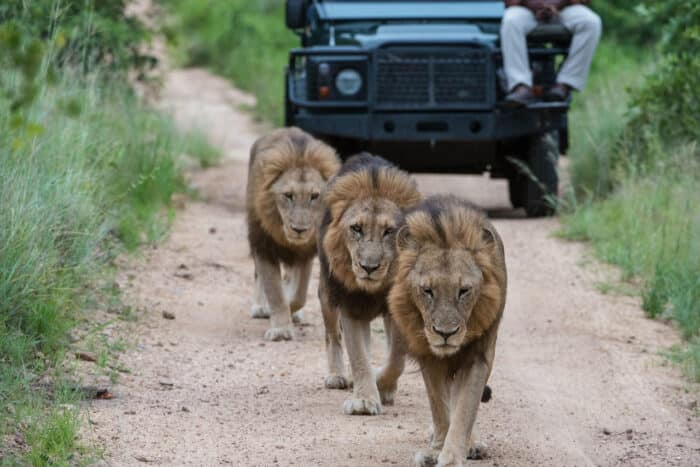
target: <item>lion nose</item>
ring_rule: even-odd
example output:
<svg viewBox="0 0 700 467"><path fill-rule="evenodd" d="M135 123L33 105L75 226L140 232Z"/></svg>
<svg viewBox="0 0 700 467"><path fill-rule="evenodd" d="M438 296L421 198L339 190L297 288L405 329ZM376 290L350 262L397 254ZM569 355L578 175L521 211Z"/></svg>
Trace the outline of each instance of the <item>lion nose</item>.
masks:
<svg viewBox="0 0 700 467"><path fill-rule="evenodd" d="M371 274L378 269L379 269L379 265L371 265L361 264L361 267L368 273L366 274Z"/></svg>
<svg viewBox="0 0 700 467"><path fill-rule="evenodd" d="M298 234L302 234L308 230L308 228L298 227L296 227L292 226L292 230Z"/></svg>
<svg viewBox="0 0 700 467"><path fill-rule="evenodd" d="M455 330L447 331L441 330L434 326L432 328L434 332L435 332L440 335L447 341L450 337L458 332L460 328L459 326L454 329Z"/></svg>

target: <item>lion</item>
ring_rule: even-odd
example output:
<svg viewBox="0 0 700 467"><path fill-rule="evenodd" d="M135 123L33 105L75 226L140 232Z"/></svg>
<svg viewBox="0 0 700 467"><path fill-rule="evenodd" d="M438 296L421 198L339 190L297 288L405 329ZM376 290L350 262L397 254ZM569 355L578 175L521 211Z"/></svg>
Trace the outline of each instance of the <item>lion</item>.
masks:
<svg viewBox="0 0 700 467"><path fill-rule="evenodd" d="M341 323L351 368L354 389L353 397L344 402L343 409L347 415L376 415L382 412L382 403L389 405L393 403L399 377L403 372L406 352L404 343L389 317L386 299L396 268L396 233L403 224L404 211L418 204L421 198L414 179L382 158L364 153L350 158L343 166L337 176L328 184L324 197L326 209L319 231L319 256L321 267L319 295L325 327L329 374L324 382L327 388L343 389L350 385L344 374ZM375 376L369 360L370 322L379 315L383 315L389 350L388 362Z"/></svg>
<svg viewBox="0 0 700 467"><path fill-rule="evenodd" d="M252 147L250 154L246 202L249 244L255 265L255 301L251 313L254 318L271 318L270 328L265 332L264 338L271 341L290 340L294 337L292 318L300 319L301 309L305 303L313 259L317 253L317 227L324 209L320 197L327 182L340 168L341 163L334 149L297 128L277 129L257 140ZM285 279L281 276L280 265L285 267Z"/></svg>
<svg viewBox="0 0 700 467"><path fill-rule="evenodd" d="M407 344L409 355L420 364L432 412L433 434L429 450L419 451L414 458L415 466L462 466L468 457L479 458L485 454L485 447L477 442L473 430L480 401L489 399L491 390L486 386L492 368L498 329L505 305L507 282L504 248L500 237L484 214L464 201L454 197L437 196L428 198L406 216L406 225L397 234L398 267L396 277L388 298L391 316Z"/></svg>

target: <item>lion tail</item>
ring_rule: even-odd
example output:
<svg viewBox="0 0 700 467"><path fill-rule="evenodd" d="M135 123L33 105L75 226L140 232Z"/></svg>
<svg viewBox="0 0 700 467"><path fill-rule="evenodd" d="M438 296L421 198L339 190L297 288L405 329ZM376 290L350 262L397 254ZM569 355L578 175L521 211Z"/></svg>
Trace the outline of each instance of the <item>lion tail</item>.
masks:
<svg viewBox="0 0 700 467"><path fill-rule="evenodd" d="M481 401L482 403L486 403L490 401L492 396L492 391L490 387L491 386L485 385L482 395Z"/></svg>

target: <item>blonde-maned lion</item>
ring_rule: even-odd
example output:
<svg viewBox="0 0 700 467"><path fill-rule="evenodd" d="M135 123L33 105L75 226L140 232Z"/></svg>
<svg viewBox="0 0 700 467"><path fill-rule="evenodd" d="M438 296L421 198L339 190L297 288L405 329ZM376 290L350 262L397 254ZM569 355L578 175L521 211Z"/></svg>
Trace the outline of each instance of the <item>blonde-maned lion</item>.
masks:
<svg viewBox="0 0 700 467"><path fill-rule="evenodd" d="M326 183L340 169L340 160L333 149L297 128L275 130L257 140L251 149L247 189L247 205L248 238L255 265L256 293L251 315L255 318L271 318L271 325L264 336L267 341L289 340L293 338L292 315L304 307L313 259L316 255L317 228L323 209L320 197ZM286 275L283 283L279 265L284 265Z"/></svg>
<svg viewBox="0 0 700 467"><path fill-rule="evenodd" d="M462 466L468 457L481 457L485 448L477 442L473 430L480 401L491 391L485 386L492 368L498 328L505 306L507 279L503 244L498 234L485 215L467 203L454 197L430 197L406 216L406 226L397 234L398 270L389 298L391 315L408 345L409 353L420 364L432 412L433 434L429 450L418 452L414 459L416 466Z"/></svg>
<svg viewBox="0 0 700 467"><path fill-rule="evenodd" d="M405 359L405 346L389 317L386 299L395 271L396 233L403 224L404 211L418 204L421 198L414 179L382 158L366 154L351 157L343 166L338 174L328 185L324 198L326 209L319 232L319 256L321 267L319 294L325 326L329 374L325 382L327 388L346 388L350 382L345 378L341 340L341 322L352 373L354 388L353 398L344 401L344 413L374 415L381 413L383 403L392 405L399 377L403 371ZM389 349L388 363L375 376L369 359L370 321L383 314Z"/></svg>

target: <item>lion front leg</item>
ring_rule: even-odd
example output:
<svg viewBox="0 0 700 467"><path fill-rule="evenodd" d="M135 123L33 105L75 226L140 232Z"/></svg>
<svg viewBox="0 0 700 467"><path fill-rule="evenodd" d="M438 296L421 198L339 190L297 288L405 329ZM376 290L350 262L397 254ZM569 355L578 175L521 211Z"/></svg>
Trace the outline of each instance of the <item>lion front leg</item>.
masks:
<svg viewBox="0 0 700 467"><path fill-rule="evenodd" d="M483 391L489 371L489 366L483 358L477 358L471 368L466 368L457 372L452 383L451 391L452 411L450 417L450 426L441 452L438 458L438 467L450 467L463 466L469 454L468 445L476 418Z"/></svg>
<svg viewBox="0 0 700 467"><path fill-rule="evenodd" d="M447 369L443 364L434 361L432 362L421 362L421 370L429 401L433 424L433 429L429 449L419 450L414 457L414 467L431 467L436 465L438 461L438 457L444 445L450 424L449 393L447 382L448 377L447 373Z"/></svg>
<svg viewBox="0 0 700 467"><path fill-rule="evenodd" d="M405 366L406 350L406 346L403 338L393 322L392 317L388 314L383 315L385 330L389 347L389 352L386 365L379 371L376 380L382 403L388 405L393 405L397 387L397 383L399 378L403 372Z"/></svg>
<svg viewBox="0 0 700 467"><path fill-rule="evenodd" d="M328 374L325 379L325 387L331 389L345 389L351 385L345 375L345 370L342 343L342 332L340 324L340 317L339 310L330 303L327 293L327 285L323 277L320 280L318 293L325 330L325 338L326 352L328 364Z"/></svg>
<svg viewBox="0 0 700 467"><path fill-rule="evenodd" d="M341 320L354 383L353 398L346 400L343 407L346 414L351 415L379 415L382 411L381 402L371 365L369 355L370 325L369 321L356 320L350 317L345 313L341 313Z"/></svg>
<svg viewBox="0 0 700 467"><path fill-rule="evenodd" d="M285 297L288 301L293 321L298 323L302 321L303 317L303 308L306 303L307 293L311 275L313 262L310 261L292 266L287 269L286 274L284 287Z"/></svg>
<svg viewBox="0 0 700 467"><path fill-rule="evenodd" d="M256 269L254 276L255 278L255 283L254 302L251 308L250 312L252 317L256 319L268 319L270 316L269 308L266 301L261 278Z"/></svg>
<svg viewBox="0 0 700 467"><path fill-rule="evenodd" d="M256 271L259 276L266 302L270 311L271 326L265 333L264 338L270 341L289 340L293 339L294 333L288 304L284 296L282 281L279 264L273 263L258 256L254 256L255 266Z"/></svg>

